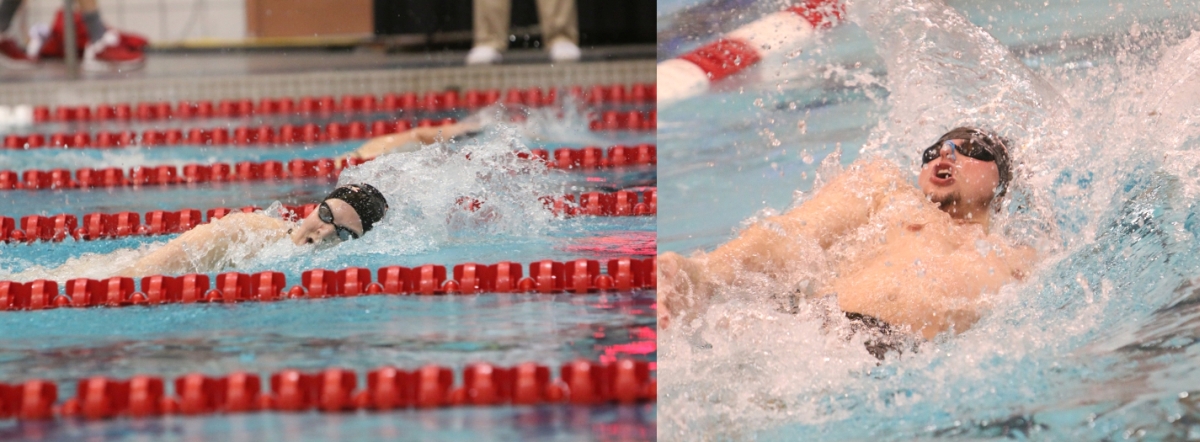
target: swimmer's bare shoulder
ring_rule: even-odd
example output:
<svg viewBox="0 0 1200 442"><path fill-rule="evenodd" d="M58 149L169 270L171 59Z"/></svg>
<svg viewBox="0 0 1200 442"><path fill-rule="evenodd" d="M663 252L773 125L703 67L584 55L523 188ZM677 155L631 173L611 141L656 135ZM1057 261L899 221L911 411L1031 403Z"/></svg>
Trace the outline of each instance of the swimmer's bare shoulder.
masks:
<svg viewBox="0 0 1200 442"><path fill-rule="evenodd" d="M143 276L155 274L179 274L209 269L224 255L231 241L244 241L247 235L285 235L288 222L258 213L244 213L238 212L229 214L219 220L197 226L172 240L138 260L135 264L121 272L122 276Z"/></svg>
<svg viewBox="0 0 1200 442"><path fill-rule="evenodd" d="M706 304L716 286L731 283L739 271L750 271L770 274L786 267L782 264L794 258L804 249L799 241L815 241L822 248L827 248L848 232L866 223L881 207L898 198L920 198L920 192L906 180L902 171L889 160L872 159L857 161L815 193L811 199L782 215L770 217L747 228L735 238L708 254L698 253L689 259L671 252L660 255L658 265L658 314L661 325L682 310L694 313Z"/></svg>

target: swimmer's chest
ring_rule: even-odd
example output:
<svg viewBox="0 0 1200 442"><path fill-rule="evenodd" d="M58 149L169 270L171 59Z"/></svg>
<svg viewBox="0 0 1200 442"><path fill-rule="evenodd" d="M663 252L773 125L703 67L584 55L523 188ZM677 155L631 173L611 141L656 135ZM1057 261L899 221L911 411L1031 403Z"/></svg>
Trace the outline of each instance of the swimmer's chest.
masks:
<svg viewBox="0 0 1200 442"><path fill-rule="evenodd" d="M957 250L973 247L977 240L985 239L986 235L981 226L954 220L946 213L929 204L904 207L900 210L888 211L878 214L876 222L883 227L884 246L890 248L919 248L927 251L940 250L946 253L951 253Z"/></svg>
<svg viewBox="0 0 1200 442"><path fill-rule="evenodd" d="M838 267L838 280L834 283L835 291L849 303L885 299L897 305L905 305L910 302L925 302L938 298L974 298L984 291L993 291L1010 279L1008 268L1003 259L1001 249L993 245L977 230L964 229L959 226L940 223L925 224L907 222L896 224L885 232L883 241L861 243L862 253L847 255Z"/></svg>
<svg viewBox="0 0 1200 442"><path fill-rule="evenodd" d="M974 225L964 225L953 220L943 212L925 213L910 210L908 213L898 212L877 219L852 239L842 244L839 268L850 272L879 263L875 261L897 263L918 260L929 262L945 259L964 259L975 262L986 257L978 253L982 243L985 249L999 249L991 246L981 227Z"/></svg>

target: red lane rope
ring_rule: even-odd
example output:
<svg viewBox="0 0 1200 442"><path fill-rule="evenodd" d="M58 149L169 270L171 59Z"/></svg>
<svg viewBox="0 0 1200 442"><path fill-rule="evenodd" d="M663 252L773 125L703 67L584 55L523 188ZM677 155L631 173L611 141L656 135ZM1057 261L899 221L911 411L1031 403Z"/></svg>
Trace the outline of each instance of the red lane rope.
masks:
<svg viewBox="0 0 1200 442"><path fill-rule="evenodd" d="M461 372L462 385L454 385L455 372L447 367L430 364L411 371L385 366L364 373L366 384L359 388L359 374L348 369L332 368L313 373L285 369L261 378L257 374L241 371L218 377L193 372L167 382L161 377L137 375L125 380L99 376L87 377L77 382L76 396L57 404L59 386L52 381L39 379L13 385L0 383L0 417L33 420L76 418L94 420L124 417L141 418L168 415L196 415L246 413L264 411L302 412L315 410L319 412L380 411L414 408L433 408L457 406L493 406L561 403L584 404L656 402L657 379L651 376L651 362L625 359L604 363L580 359L559 366L559 378L552 379L550 367L530 362L508 368L486 363L467 365ZM173 387L173 395L165 394L168 386Z"/></svg>
<svg viewBox="0 0 1200 442"><path fill-rule="evenodd" d="M656 130L657 126L657 111L653 109L644 113L637 111L630 111L623 113L612 111L606 111L602 113L601 119L590 121L589 128L592 131L608 131L631 130L649 131Z"/></svg>
<svg viewBox="0 0 1200 442"><path fill-rule="evenodd" d="M656 257L641 260L630 258L609 259L602 266L599 260L580 259L564 262L545 260L529 263L529 277L523 276L521 264L507 261L494 264L463 263L452 266L448 274L446 266L431 264L414 267L390 266L378 268L373 282L370 268L351 267L340 270L312 269L302 273L300 284L288 288L285 273L276 271L267 271L251 274L236 272L219 273L212 279L206 274L188 274L176 277L159 275L141 277L139 291L135 291L135 279L130 277L114 277L102 280L79 278L67 280L64 293L59 291L58 282L51 280L37 280L26 283L0 280L0 311L28 311L70 307L117 307L179 303L214 303L267 302L287 299L347 297L371 295L434 295L496 293L582 294L586 293L656 289Z"/></svg>
<svg viewBox="0 0 1200 442"><path fill-rule="evenodd" d="M209 100L170 102L113 103L94 106L62 106L52 109L46 106L33 107L34 123L88 121L111 121L216 118L234 118L261 115L319 115L406 111L440 112L477 109L501 101L501 93L498 89L472 90L461 93L454 90L425 92L422 96L412 92L386 94L380 97L373 95L345 95L336 100L331 96L319 96L264 98L255 101L250 98L221 100L215 103ZM577 85L566 89L567 93L590 105L613 104L650 104L656 100L656 84L619 85L593 85L587 90ZM504 104L537 107L553 105L558 102L558 89L533 87L528 89L509 88L503 96Z"/></svg>
<svg viewBox="0 0 1200 442"><path fill-rule="evenodd" d="M94 168L40 170L32 169L19 173L9 170L0 170L0 190L77 189L100 187L142 186L235 181L255 181L294 178L336 178L342 170L335 159L293 159L285 163L275 160L259 162L245 161L236 163L188 164L180 168L172 165L138 166L129 169L128 177L121 168ZM568 148L555 149L553 155L545 149L532 149L531 153L545 161L550 168L569 170L582 170L657 165L656 145L642 144L634 146L618 145L603 149L593 146L576 149ZM349 158L346 165L363 164L364 160Z"/></svg>
<svg viewBox="0 0 1200 442"><path fill-rule="evenodd" d="M201 128L148 129L139 134L133 131L61 132L50 134L35 133L23 135L11 134L4 137L3 148L9 150L26 150L48 148L75 149L107 149L134 146L153 147L187 145L208 146L283 146L359 140L406 131L414 127L435 127L455 122L454 118L426 119L415 120L402 119L366 121L332 122L322 126L315 123L249 126ZM590 131L648 131L656 128L656 110L644 112L633 110L627 112L607 111L601 114L600 120L590 121Z"/></svg>
<svg viewBox="0 0 1200 442"><path fill-rule="evenodd" d="M333 122L323 126L312 123L298 125L290 124L278 125L240 126L230 130L224 127L206 128L177 128L161 130L152 129L143 131L140 135L132 131L101 131L94 134L86 131L71 133L60 132L48 135L39 133L24 135L9 135L4 138L4 148L12 150L24 150L46 148L78 149L91 148L109 149L137 145L148 147L191 145L275 146L356 140L363 140L376 136L391 134L409 130L414 126L421 127L434 127L454 122L454 118L412 120L402 119L391 121L356 121L345 123Z"/></svg>
<svg viewBox="0 0 1200 442"><path fill-rule="evenodd" d="M238 208L213 208L205 211L187 208L176 211L156 210L141 214L130 211L114 213L104 213L94 212L83 215L81 227L77 215L64 213L50 216L30 215L19 217L19 227L16 219L0 216L0 242L64 241L69 235L77 240L111 239L133 236L149 236L182 233L201 224L219 219L232 212L253 212L262 209L256 206L245 206ZM656 187L642 192L628 191L606 192L585 192L577 195L570 194L555 198L543 198L544 204L556 213L565 216L631 216L654 215L657 209L657 198ZM316 203L296 206L284 205L282 215L305 218L317 207ZM478 200L462 198L458 205L467 210L478 210L485 203Z"/></svg>

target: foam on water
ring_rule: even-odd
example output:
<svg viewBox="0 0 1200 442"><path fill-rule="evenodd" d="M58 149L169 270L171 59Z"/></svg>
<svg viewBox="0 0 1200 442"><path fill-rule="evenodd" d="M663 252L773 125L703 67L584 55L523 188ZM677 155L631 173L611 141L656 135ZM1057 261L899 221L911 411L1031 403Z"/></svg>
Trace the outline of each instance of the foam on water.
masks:
<svg viewBox="0 0 1200 442"><path fill-rule="evenodd" d="M1180 392L1196 386L1195 332L1187 324L1200 316L1189 304L1200 263L1192 244L1199 231L1200 125L1195 124L1200 92L1200 33L1181 41L1171 33L1197 26L1186 22L1166 30L1135 26L1098 52L1112 61L1084 71L1049 65L1033 72L997 40L939 1L888 0L850 5L851 20L866 31L886 66L886 77L853 85L859 89L882 83L887 93L875 98L884 112L859 155L891 159L916 174L918 149L959 124L989 127L1018 142L1012 153L1017 167L1011 193L994 225L1012 239L1035 246L1042 260L1031 278L985 296L991 310L969 330L954 337L945 336L880 364L864 350L861 337L848 334L843 320L828 319L823 302L800 303L797 314L783 313L773 298L788 281L761 275L742 275L743 285L725 290L698 320L660 333L660 435L666 440L705 439L910 439L916 437L1032 435L1070 439L1139 435L1182 435L1166 423L1200 415ZM823 182L840 171L836 157L820 170ZM820 264L819 256L798 258L810 266Z"/></svg>
<svg viewBox="0 0 1200 442"><path fill-rule="evenodd" d="M516 126L496 125L493 134L484 138L436 143L413 153L389 155L342 172L338 185L361 182L373 183L389 200L390 210L378 228L382 233L374 240L363 244L387 253L389 247L400 247L401 252L447 240L455 235L534 235L546 232L556 216L546 208L542 197L563 192L558 177L551 175L543 162L534 158L521 158L518 153L529 155L529 149L522 143ZM470 205L469 200L477 200L483 203L477 210L463 210Z"/></svg>

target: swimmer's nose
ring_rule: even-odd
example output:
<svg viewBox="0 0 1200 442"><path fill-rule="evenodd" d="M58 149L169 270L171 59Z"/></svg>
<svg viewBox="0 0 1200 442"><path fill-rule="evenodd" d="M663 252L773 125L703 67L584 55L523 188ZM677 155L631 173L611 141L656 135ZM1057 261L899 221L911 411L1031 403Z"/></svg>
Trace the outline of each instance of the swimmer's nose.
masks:
<svg viewBox="0 0 1200 442"><path fill-rule="evenodd" d="M952 144L948 142L943 143L939 152L940 156L948 159L952 161L956 161L955 150Z"/></svg>
<svg viewBox="0 0 1200 442"><path fill-rule="evenodd" d="M333 234L334 230L333 226L326 224L322 224L319 228L315 230L309 238L309 242L312 243L319 242L329 237Z"/></svg>

